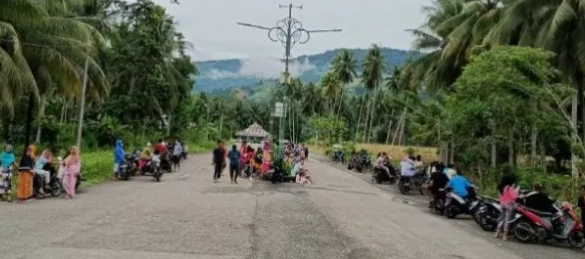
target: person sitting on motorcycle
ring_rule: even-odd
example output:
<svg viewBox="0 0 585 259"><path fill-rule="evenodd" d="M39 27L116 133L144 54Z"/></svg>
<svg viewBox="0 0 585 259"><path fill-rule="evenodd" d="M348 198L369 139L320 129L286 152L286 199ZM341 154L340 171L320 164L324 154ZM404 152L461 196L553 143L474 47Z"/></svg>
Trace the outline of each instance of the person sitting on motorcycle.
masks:
<svg viewBox="0 0 585 259"><path fill-rule="evenodd" d="M462 198L462 199L467 200L468 197L470 193L469 190L473 188L476 188L471 182L464 177L460 170L457 170L457 172L449 181L446 188L450 188L454 194Z"/></svg>
<svg viewBox="0 0 585 259"><path fill-rule="evenodd" d="M150 162L152 158L152 154L148 145L143 149L143 150L140 157L139 166L140 170L143 170L146 165Z"/></svg>
<svg viewBox="0 0 585 259"><path fill-rule="evenodd" d="M406 177L410 177L414 176L417 172L413 161L407 156L406 155L400 163L400 166L401 176Z"/></svg>
<svg viewBox="0 0 585 259"><path fill-rule="evenodd" d="M446 174L449 179L453 178L456 174L457 176L457 172L454 168L454 165L452 164L448 164L447 166L443 168L442 172Z"/></svg>
<svg viewBox="0 0 585 259"><path fill-rule="evenodd" d="M553 213L557 213L558 211L554 206L554 202L549 196L542 192L544 188L541 184L537 183L533 185L533 191L526 195L522 195L520 198L526 200L524 205L528 208L539 211L544 212Z"/></svg>
<svg viewBox="0 0 585 259"><path fill-rule="evenodd" d="M417 155L415 159L414 160L414 164L418 171L419 170L420 170L424 168L424 164L423 164L421 155Z"/></svg>
<svg viewBox="0 0 585 259"><path fill-rule="evenodd" d="M449 179L445 174L438 170L435 170L431 172L429 184L431 193L435 202L440 198L441 190L445 188L449 182ZM435 165L431 165L431 167L436 167L438 163L435 163Z"/></svg>
<svg viewBox="0 0 585 259"><path fill-rule="evenodd" d="M382 169L388 173L389 173L389 170L387 166L386 167L387 159L388 159L386 153L384 152L380 153L379 152L374 166L376 168Z"/></svg>
<svg viewBox="0 0 585 259"><path fill-rule="evenodd" d="M44 170L45 169L45 165L53 163L52 162L52 156L50 151L48 150L44 150L39 158L38 157L35 163L35 177L39 177L36 180L39 185L39 192L42 196L46 196L44 189L45 185L46 185L50 184L51 176L51 175L50 171Z"/></svg>

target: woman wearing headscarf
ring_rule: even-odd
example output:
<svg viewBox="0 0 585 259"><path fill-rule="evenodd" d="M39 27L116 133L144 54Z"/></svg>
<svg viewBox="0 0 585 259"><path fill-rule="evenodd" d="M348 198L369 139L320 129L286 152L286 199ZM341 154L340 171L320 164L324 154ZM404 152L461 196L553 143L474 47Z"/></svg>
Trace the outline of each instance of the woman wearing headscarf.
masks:
<svg viewBox="0 0 585 259"><path fill-rule="evenodd" d="M34 173L33 171L35 162L32 156L34 151L29 147L26 151L25 155L23 157L20 161L19 167L18 182L17 196L19 203L23 203L27 199L31 198L33 195L33 179Z"/></svg>
<svg viewBox="0 0 585 259"><path fill-rule="evenodd" d="M38 190L41 195L46 196L43 186L46 185L50 184L51 176L51 175L50 171L45 170L45 166L52 163L52 155L50 151L48 150L44 150L39 158L36 160L35 165L35 173L38 175L36 179L39 179L36 181L39 187L39 190ZM44 181L44 185L43 183L42 181Z"/></svg>
<svg viewBox="0 0 585 259"><path fill-rule="evenodd" d="M265 176L270 170L270 167L272 162L271 157L271 153L270 144L267 139L264 143L263 151L262 164L262 172Z"/></svg>
<svg viewBox="0 0 585 259"><path fill-rule="evenodd" d="M152 143L148 142L142 151L140 158L139 165L140 170L142 170L147 163L152 159L151 144Z"/></svg>
<svg viewBox="0 0 585 259"><path fill-rule="evenodd" d="M1 154L0 155L1 162L0 173L0 193L2 200L11 201L12 195L11 191L12 187L11 185L12 177L12 168L15 162L15 157L12 148L9 144L5 144Z"/></svg>
<svg viewBox="0 0 585 259"><path fill-rule="evenodd" d="M78 149L75 145L70 150L70 154L64 161L64 168L63 183L63 187L66 192L66 198L73 198L75 195L75 187L77 179L77 175L79 174L81 165L81 161Z"/></svg>

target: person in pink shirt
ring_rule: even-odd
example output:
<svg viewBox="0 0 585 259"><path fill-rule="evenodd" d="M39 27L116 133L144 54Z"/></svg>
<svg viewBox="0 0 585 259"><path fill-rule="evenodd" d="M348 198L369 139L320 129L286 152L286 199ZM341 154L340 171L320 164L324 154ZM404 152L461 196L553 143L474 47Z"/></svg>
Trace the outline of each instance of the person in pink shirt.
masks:
<svg viewBox="0 0 585 259"><path fill-rule="evenodd" d="M495 236L498 239L501 235L503 240L507 240L510 222L513 218L515 210L516 204L516 200L519 196L520 188L516 184L516 179L511 176L504 176L501 181L498 187L500 194L500 204L502 208L502 214L499 221Z"/></svg>

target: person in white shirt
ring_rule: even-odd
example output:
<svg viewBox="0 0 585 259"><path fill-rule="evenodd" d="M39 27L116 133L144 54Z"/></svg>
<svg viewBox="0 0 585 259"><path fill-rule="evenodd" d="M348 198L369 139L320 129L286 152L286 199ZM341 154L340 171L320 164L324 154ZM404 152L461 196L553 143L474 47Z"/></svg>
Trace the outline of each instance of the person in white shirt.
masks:
<svg viewBox="0 0 585 259"><path fill-rule="evenodd" d="M401 176L411 177L415 175L417 172L413 161L407 156L406 155L400 163L400 166Z"/></svg>

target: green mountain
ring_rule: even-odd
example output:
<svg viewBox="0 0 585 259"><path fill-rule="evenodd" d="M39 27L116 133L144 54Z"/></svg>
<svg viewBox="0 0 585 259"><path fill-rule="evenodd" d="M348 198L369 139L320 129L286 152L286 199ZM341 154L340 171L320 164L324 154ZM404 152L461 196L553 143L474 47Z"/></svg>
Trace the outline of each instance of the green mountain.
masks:
<svg viewBox="0 0 585 259"><path fill-rule="evenodd" d="M246 91L251 95L257 96L256 92L269 92L270 87L277 84L281 69L284 66L280 60L243 60L232 59L228 60L219 60L196 62L200 73L196 78L196 84L195 91L209 93L217 95L226 95L231 93L233 89L238 88ZM328 70L331 63L341 49L337 49L324 52L320 54L301 56L293 60L291 67L291 74L300 77L303 81L317 83L325 72ZM389 68L402 65L406 60L418 57L421 53L387 48L382 48L382 53L386 61ZM367 49L349 49L353 54L360 65L366 54Z"/></svg>

